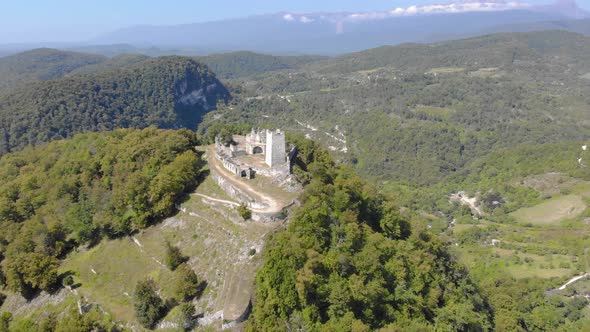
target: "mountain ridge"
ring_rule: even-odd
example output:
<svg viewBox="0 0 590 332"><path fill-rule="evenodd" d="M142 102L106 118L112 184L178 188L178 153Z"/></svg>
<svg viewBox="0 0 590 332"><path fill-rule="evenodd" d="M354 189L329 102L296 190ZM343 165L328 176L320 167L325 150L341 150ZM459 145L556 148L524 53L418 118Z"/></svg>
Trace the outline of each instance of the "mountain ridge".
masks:
<svg viewBox="0 0 590 332"><path fill-rule="evenodd" d="M468 1L443 5L412 6L404 9L398 8L390 11L354 13L320 13L298 14L286 12L207 22L165 26L145 25L125 28L104 34L91 42L100 44L127 43L139 45L173 46L188 45L219 51L248 50L258 52L283 53L303 52L309 54L335 55L383 45L392 45L408 42L430 42L479 35L498 26L578 19L590 17L589 13L581 9L572 1L559 2L553 5L541 6L533 6L517 2L492 1L486 2Z"/></svg>
<svg viewBox="0 0 590 332"><path fill-rule="evenodd" d="M148 59L127 67L110 69L103 72L70 76L47 81L30 83L14 92L6 95L0 101L0 154L21 149L27 145L69 137L80 132L112 130L118 128L143 128L151 126L170 129L187 128L195 128L203 114L216 107L217 101L226 101L231 97L226 88L206 66L190 58L173 56Z"/></svg>

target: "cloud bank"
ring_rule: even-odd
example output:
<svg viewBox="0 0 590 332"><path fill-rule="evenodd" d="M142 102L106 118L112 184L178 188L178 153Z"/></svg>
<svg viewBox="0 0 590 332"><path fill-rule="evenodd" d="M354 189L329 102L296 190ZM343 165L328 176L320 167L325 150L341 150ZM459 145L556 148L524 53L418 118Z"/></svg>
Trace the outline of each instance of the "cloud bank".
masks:
<svg viewBox="0 0 590 332"><path fill-rule="evenodd" d="M464 1L438 4L422 5L413 5L405 8L399 7L388 11L372 12L364 12L344 14L324 15L320 15L318 19L334 22L355 22L385 19L395 17L442 14L477 12L487 12L513 10L531 8L532 5L524 2L509 0L468 0ZM287 21L305 23L310 23L316 20L308 15L304 15L288 13L283 15L283 19Z"/></svg>

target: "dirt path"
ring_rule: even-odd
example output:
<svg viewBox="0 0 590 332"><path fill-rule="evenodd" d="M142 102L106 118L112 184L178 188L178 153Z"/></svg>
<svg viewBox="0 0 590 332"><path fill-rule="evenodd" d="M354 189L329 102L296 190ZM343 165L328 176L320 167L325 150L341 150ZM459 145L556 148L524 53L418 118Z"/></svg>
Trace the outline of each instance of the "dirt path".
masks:
<svg viewBox="0 0 590 332"><path fill-rule="evenodd" d="M590 276L590 273L587 273L582 275L574 277L567 281L565 284L558 288L558 290L563 290L569 285L577 281L586 277Z"/></svg>
<svg viewBox="0 0 590 332"><path fill-rule="evenodd" d="M477 198L475 197L470 198L463 192L459 192L450 196L451 200L453 200L457 201L463 205L467 205L471 210L476 212L479 216L483 216L485 214L484 213L481 208L477 205Z"/></svg>
<svg viewBox="0 0 590 332"><path fill-rule="evenodd" d="M272 197L261 192L239 179L233 174L227 170L215 156L214 146L210 146L207 150L207 157L210 169L214 172L223 177L226 181L230 182L233 186L238 188L250 196L257 202L262 203L268 207L262 209L254 208L250 208L254 212L268 214L278 213L283 209L283 205L278 201Z"/></svg>
<svg viewBox="0 0 590 332"><path fill-rule="evenodd" d="M199 196L208 200L225 204L236 207L240 206L240 204L232 201L218 199L213 197L198 193L194 193L193 195Z"/></svg>

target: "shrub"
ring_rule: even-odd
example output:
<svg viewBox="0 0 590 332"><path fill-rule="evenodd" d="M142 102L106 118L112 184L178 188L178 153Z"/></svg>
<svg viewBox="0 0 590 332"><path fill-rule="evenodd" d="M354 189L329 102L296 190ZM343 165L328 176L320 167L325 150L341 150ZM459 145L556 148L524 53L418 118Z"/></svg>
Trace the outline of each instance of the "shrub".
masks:
<svg viewBox="0 0 590 332"><path fill-rule="evenodd" d="M186 257L183 256L179 248L175 246L174 246L168 242L166 242L166 253L165 262L168 268L173 271L180 265L184 262L186 261Z"/></svg>
<svg viewBox="0 0 590 332"><path fill-rule="evenodd" d="M238 212L241 217L245 220L247 220L251 219L252 214L250 210L245 204L241 204L238 208Z"/></svg>
<svg viewBox="0 0 590 332"><path fill-rule="evenodd" d="M72 276L73 275L67 275L62 281L62 285L65 287L70 287L74 284L74 280Z"/></svg>
<svg viewBox="0 0 590 332"><path fill-rule="evenodd" d="M193 304L189 303L184 303L180 305L180 321L183 329L187 331L192 329L194 326L194 322L195 308Z"/></svg>
<svg viewBox="0 0 590 332"><path fill-rule="evenodd" d="M153 328L159 320L163 317L166 312L164 302L158 295L156 291L156 285L152 279L147 279L139 281L137 284L134 295L134 305L137 318L141 325L147 328Z"/></svg>
<svg viewBox="0 0 590 332"><path fill-rule="evenodd" d="M184 301L188 301L198 295L199 289L199 279L195 272L187 265L183 264L178 270L179 276L175 291L176 295L180 300Z"/></svg>

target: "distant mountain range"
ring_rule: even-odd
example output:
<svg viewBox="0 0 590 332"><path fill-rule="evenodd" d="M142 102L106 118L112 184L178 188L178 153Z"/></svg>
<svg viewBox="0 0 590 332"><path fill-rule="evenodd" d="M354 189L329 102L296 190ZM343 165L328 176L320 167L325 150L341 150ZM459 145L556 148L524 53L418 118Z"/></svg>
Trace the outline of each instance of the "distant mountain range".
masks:
<svg viewBox="0 0 590 332"><path fill-rule="evenodd" d="M300 14L288 12L202 23L167 26L136 26L115 31L104 35L92 41L93 44L130 44L142 47L185 48L189 47L212 52L244 50L282 54L340 54L385 45L393 45L408 42L430 42L469 37L499 31L530 31L538 29L552 29L569 30L574 26L578 32L590 32L590 13L580 9L573 0L562 0L547 6L535 6L522 2L495 0L477 0L435 5L413 6L381 12L341 13L320 13Z"/></svg>
<svg viewBox="0 0 590 332"><path fill-rule="evenodd" d="M279 55L338 55L386 45L396 45L406 43L428 43L473 37L501 32L525 32L547 30L562 30L590 35L590 13L578 6L574 0L559 0L551 5L537 6L515 0L464 0L449 3L406 7L379 12L335 13L299 13L285 12L202 23L162 26L134 26L110 32L91 40L74 43L44 43L0 45L0 57L36 48L47 47L103 55L109 57L125 54L142 54L150 56L175 55L203 55L240 51L248 51Z"/></svg>

